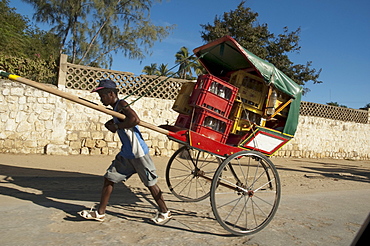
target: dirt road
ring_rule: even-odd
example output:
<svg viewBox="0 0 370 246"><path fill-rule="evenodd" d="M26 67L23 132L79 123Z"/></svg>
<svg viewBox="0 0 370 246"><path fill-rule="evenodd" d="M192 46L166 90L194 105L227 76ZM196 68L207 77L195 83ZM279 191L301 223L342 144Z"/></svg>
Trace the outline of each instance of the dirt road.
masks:
<svg viewBox="0 0 370 246"><path fill-rule="evenodd" d="M169 192L164 179L164 171L168 158L153 157L160 176L159 183L169 206L174 215L174 219L164 226L157 226L147 222L155 209L150 193L141 183L136 175L125 183L117 185L111 199L108 209L108 217L105 222L85 221L76 216L76 212L93 205L99 200L102 178L106 168L110 164L112 157L80 156L14 155L0 153L0 203L1 219L0 234L2 245L187 245L346 245L350 245L357 232L370 211L370 161L359 161L320 159L272 159L278 170L282 185L282 196L278 211L271 223L259 233L249 236L239 237L231 235L220 226L213 216L209 199L196 203L185 203L180 201Z"/></svg>

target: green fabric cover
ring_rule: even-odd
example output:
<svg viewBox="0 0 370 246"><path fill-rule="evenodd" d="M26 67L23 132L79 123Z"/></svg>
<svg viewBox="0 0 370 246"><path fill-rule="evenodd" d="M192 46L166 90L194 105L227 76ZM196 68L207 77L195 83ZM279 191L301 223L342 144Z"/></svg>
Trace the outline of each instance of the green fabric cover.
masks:
<svg viewBox="0 0 370 246"><path fill-rule="evenodd" d="M241 46L232 38L228 36L222 38L195 49L194 52L200 61L210 74L217 76L222 78L235 71L247 69L251 73L264 79L267 84L272 86L293 98L283 133L287 134L294 135L297 127L299 114L301 97L302 91L302 87L300 86L270 63L258 57Z"/></svg>

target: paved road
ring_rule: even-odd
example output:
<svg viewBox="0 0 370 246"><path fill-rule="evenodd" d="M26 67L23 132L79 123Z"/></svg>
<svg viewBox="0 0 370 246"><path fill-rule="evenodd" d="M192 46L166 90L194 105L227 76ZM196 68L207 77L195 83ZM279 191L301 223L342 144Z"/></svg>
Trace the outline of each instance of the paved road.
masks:
<svg viewBox="0 0 370 246"><path fill-rule="evenodd" d="M76 211L94 204L98 199L101 182L99 175L63 170L35 169L4 165L5 161L1 159L0 180L0 204L1 220L0 231L1 245L138 245L262 245L266 246L291 245L308 245L345 246L350 245L370 211L370 183L362 181L363 189L354 189L311 192L305 194L290 192L284 195L284 188L278 211L271 223L260 232L250 236L240 237L230 235L215 221L208 199L198 203L182 203L165 190L165 198L176 217L163 227L148 223L148 219L153 211L153 206L147 190L143 189L138 179L133 178L124 185L118 185L112 197L107 222L85 221L76 216ZM163 178L160 186L165 187ZM12 173L11 177L7 174Z"/></svg>
<svg viewBox="0 0 370 246"><path fill-rule="evenodd" d="M370 211L370 190L352 190L348 192L336 191L302 195L289 195L283 196L278 213L274 219L275 221L270 229L263 232L266 237L261 234L256 235L252 240L259 245L341 245L348 245L352 242L353 234L358 231L358 226L364 222Z"/></svg>
<svg viewBox="0 0 370 246"><path fill-rule="evenodd" d="M236 237L230 236L220 228L218 228L217 221L207 221L206 225L213 224L208 228L202 228L202 221L211 219L193 217L191 221L180 216L167 224L164 228L150 225L142 221L132 220L127 223L124 218L112 220L103 224L99 223L81 221L77 219L66 219L64 210L68 210L69 201L58 201L59 207L45 201L42 205L12 197L1 195L1 204L0 211L2 215L0 231L2 245L62 245L124 245L125 238L131 236L126 233L128 223L138 230L149 228L152 232L167 231L166 236L159 241L152 235L135 240L140 245L183 245L192 244L196 242L200 245L250 245L325 245L329 246L350 245L356 233L370 211L370 190L356 190L344 195L341 191L303 195L291 195L283 196L278 212L269 226L257 234L247 237ZM209 205L204 203L198 207L208 206ZM77 229L73 223L80 225ZM131 238L127 245L131 244ZM81 225L86 228L81 229Z"/></svg>

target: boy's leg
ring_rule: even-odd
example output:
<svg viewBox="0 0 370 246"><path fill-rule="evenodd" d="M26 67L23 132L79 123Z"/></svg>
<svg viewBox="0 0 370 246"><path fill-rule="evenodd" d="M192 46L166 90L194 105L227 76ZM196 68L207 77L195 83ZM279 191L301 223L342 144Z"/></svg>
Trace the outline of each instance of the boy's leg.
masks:
<svg viewBox="0 0 370 246"><path fill-rule="evenodd" d="M154 199L158 205L159 207L160 212L165 213L169 210L168 209L164 201L161 189L160 190L159 186L156 184L152 186L148 186L149 189Z"/></svg>
<svg viewBox="0 0 370 246"><path fill-rule="evenodd" d="M156 174L156 170L153 162L149 154L142 157L130 160L128 160L134 167L144 185L150 190L151 194L159 207L155 217L151 219L153 221L158 224L164 224L168 222L172 218L171 213L168 209L163 198L163 195L161 190L157 184L157 180L158 176Z"/></svg>
<svg viewBox="0 0 370 246"><path fill-rule="evenodd" d="M105 211L111 194L113 190L114 183L110 181L106 178L104 178L104 184L102 190L100 202L99 206L97 210L90 209L90 211L88 210L83 210L77 213L81 216L86 219L92 219L100 221L104 221L105 217Z"/></svg>
<svg viewBox="0 0 370 246"><path fill-rule="evenodd" d="M105 214L106 207L109 201L109 199L113 190L114 186L114 184L113 182L108 180L108 179L104 177L104 184L102 189L100 202L98 210L98 212L100 215Z"/></svg>
<svg viewBox="0 0 370 246"><path fill-rule="evenodd" d="M152 186L148 186L149 190L150 190L152 195L159 207L159 211L157 211L156 215L152 218L151 219L154 223L162 225L167 223L172 217L171 213L168 209L164 201L162 193L158 185L156 184Z"/></svg>
<svg viewBox="0 0 370 246"><path fill-rule="evenodd" d="M135 171L133 167L129 164L131 163L126 162L124 158L118 154L115 158L112 163L107 170L106 174L104 176L104 183L101 194L100 203L97 211L100 215L104 214L114 187L114 184L117 183L124 181L130 177Z"/></svg>

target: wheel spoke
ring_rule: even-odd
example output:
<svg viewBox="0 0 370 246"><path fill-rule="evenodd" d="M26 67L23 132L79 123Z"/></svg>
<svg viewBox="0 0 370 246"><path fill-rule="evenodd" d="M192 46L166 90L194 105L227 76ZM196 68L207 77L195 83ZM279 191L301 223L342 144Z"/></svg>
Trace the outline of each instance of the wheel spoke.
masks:
<svg viewBox="0 0 370 246"><path fill-rule="evenodd" d="M189 160L185 161L187 162L185 164L182 160L181 162L181 159L177 159L178 163L180 164L188 170L193 170L194 165L192 161L189 165ZM178 168L177 168L177 170L182 170Z"/></svg>
<svg viewBox="0 0 370 246"><path fill-rule="evenodd" d="M272 202L266 201L267 200L260 198L262 197L256 196L254 196L254 199L257 199L265 203L266 204L270 205L272 207L275 205L271 203ZM253 198L252 201L254 202Z"/></svg>
<svg viewBox="0 0 370 246"><path fill-rule="evenodd" d="M211 182L202 177L208 177L210 180L220 163L219 158L210 154L184 146L174 153L174 154L169 161L166 170L166 182L172 193L178 198L185 201L199 201L204 199L209 196L210 192Z"/></svg>
<svg viewBox="0 0 370 246"><path fill-rule="evenodd" d="M189 185L187 184L191 184L191 179L184 185L182 184L187 180L188 180L187 178L191 176L189 174L187 177L181 180L176 185L172 186L172 189L174 189L180 186L184 186L184 188L181 188L183 189L179 192L181 193L181 191L182 191Z"/></svg>
<svg viewBox="0 0 370 246"><path fill-rule="evenodd" d="M211 203L213 212L217 220L223 228L236 235L244 235L254 233L264 228L272 219L277 209L280 199L280 182L276 168L268 158L257 152L251 151L242 151L227 158L219 167L216 172L212 181L211 192Z"/></svg>
<svg viewBox="0 0 370 246"><path fill-rule="evenodd" d="M269 181L262 185L253 191L255 192L259 191L264 187L267 185L272 183L275 179L273 179Z"/></svg>

